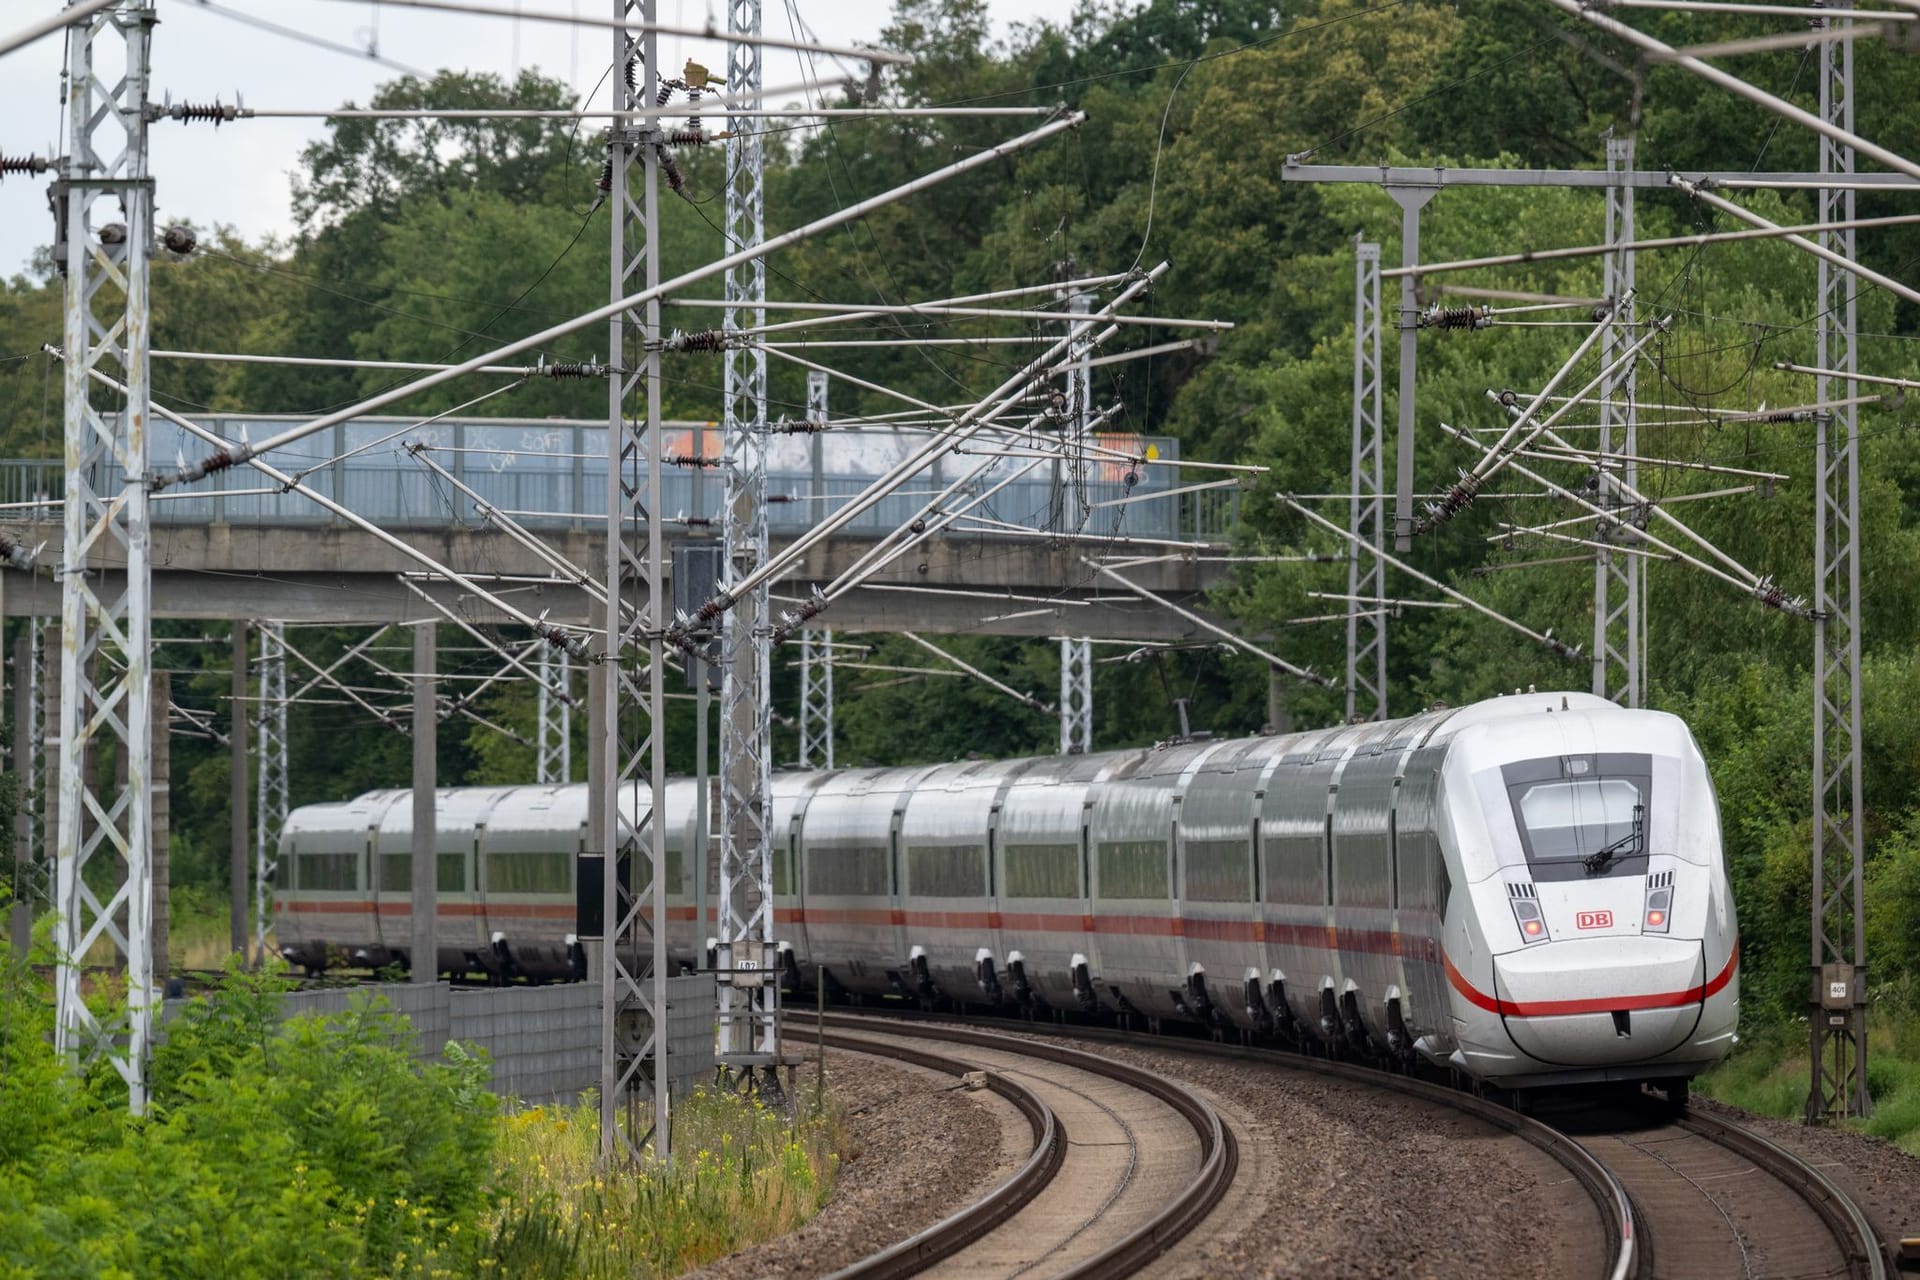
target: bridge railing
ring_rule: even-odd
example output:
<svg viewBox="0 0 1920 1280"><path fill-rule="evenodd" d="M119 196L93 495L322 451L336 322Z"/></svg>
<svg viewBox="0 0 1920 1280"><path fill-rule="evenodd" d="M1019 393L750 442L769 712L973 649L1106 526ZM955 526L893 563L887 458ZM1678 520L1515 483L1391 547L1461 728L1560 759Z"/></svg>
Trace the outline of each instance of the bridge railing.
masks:
<svg viewBox="0 0 1920 1280"><path fill-rule="evenodd" d="M479 527L475 502L408 454L407 443L424 442L431 457L489 504L531 529L587 529L605 519L607 486L602 423L546 420L447 420L422 429L407 419L361 419L274 454L271 461L317 491L387 528ZM1237 516L1237 490L1172 493L1184 483L1178 465L1137 465L1095 451L1079 468L1046 459L1005 485L954 530L991 536L994 522L1140 538L1218 542L1227 540ZM923 429L877 429L776 437L770 448L768 526L777 537L809 528L930 437ZM251 468L239 467L155 497L151 514L156 525L330 526L340 520L302 495L282 491ZM662 515L694 534L718 530L721 508L718 429L708 423L673 423L667 433ZM935 462L852 523L850 534L875 538L910 520L935 494L985 461L993 468L973 486L979 492L1035 462L1032 457L941 453ZM58 459L0 459L0 523L58 519L65 479ZM226 438L264 438L294 419L210 415L200 421ZM205 447L162 421L150 450L157 467L204 454ZM1102 435L1103 449L1176 460L1178 442L1164 437ZM117 473L93 478L117 485Z"/></svg>

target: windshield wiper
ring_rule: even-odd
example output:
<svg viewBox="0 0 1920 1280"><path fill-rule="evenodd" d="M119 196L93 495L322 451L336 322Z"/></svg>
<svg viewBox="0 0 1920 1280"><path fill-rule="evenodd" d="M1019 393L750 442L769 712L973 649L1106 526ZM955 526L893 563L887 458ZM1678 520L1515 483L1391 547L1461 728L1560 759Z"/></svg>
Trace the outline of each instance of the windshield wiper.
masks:
<svg viewBox="0 0 1920 1280"><path fill-rule="evenodd" d="M1582 860L1587 875L1591 876L1603 874L1618 856L1636 854L1644 851L1645 805L1636 803L1633 812L1632 828L1629 833L1617 840L1608 844Z"/></svg>

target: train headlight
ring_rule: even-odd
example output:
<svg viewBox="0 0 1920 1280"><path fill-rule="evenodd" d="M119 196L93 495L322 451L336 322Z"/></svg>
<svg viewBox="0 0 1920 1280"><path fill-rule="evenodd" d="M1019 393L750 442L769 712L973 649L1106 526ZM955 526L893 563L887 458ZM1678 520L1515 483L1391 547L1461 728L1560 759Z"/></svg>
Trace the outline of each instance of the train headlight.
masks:
<svg viewBox="0 0 1920 1280"><path fill-rule="evenodd" d="M1549 940L1537 899L1531 896L1512 896L1510 903L1524 942L1529 944Z"/></svg>
<svg viewBox="0 0 1920 1280"><path fill-rule="evenodd" d="M1664 933L1669 931L1670 921L1671 889L1661 889L1648 892L1644 920L1644 926L1646 930Z"/></svg>
<svg viewBox="0 0 1920 1280"><path fill-rule="evenodd" d="M1673 892L1673 871L1663 871L1648 876L1642 929L1647 932L1667 933L1670 928L1671 907Z"/></svg>

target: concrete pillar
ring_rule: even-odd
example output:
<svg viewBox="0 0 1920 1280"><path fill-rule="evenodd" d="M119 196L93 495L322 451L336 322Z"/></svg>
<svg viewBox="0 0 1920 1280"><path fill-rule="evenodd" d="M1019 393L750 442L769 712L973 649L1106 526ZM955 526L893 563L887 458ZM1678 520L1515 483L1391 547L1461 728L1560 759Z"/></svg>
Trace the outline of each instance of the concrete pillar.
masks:
<svg viewBox="0 0 1920 1280"><path fill-rule="evenodd" d="M32 830L31 797L25 790L28 760L39 745L33 741L33 723L30 633L16 638L14 649L13 749L12 759L18 792L14 828L15 886L22 899L15 903L11 915L11 939L16 956L24 956L30 942L32 910L23 893L31 877Z"/></svg>
<svg viewBox="0 0 1920 1280"><path fill-rule="evenodd" d="M152 701L153 711L150 756L151 812L151 953L154 978L163 988L171 970L169 955L170 895L170 740L171 680L168 672L155 671L152 676Z"/></svg>
<svg viewBox="0 0 1920 1280"><path fill-rule="evenodd" d="M437 980L437 730L435 625L427 622L414 627L412 736L413 748L413 804L411 890L411 982L431 984Z"/></svg>
<svg viewBox="0 0 1920 1280"><path fill-rule="evenodd" d="M250 772L249 728L253 703L249 703L249 671L250 628L246 621L237 619L232 622L229 737L230 741L230 947L232 952L245 958L249 949L249 865L251 857Z"/></svg>

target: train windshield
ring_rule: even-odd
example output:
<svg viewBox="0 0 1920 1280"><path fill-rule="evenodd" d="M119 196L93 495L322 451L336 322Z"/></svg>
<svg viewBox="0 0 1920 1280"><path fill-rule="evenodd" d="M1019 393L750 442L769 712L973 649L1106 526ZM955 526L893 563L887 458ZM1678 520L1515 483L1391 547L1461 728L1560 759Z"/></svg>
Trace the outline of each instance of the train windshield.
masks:
<svg viewBox="0 0 1920 1280"><path fill-rule="evenodd" d="M1644 873L1648 851L1647 830L1651 791L1651 761L1648 755L1609 753L1530 760L1504 766L1503 775L1522 845L1536 879L1555 880Z"/></svg>

